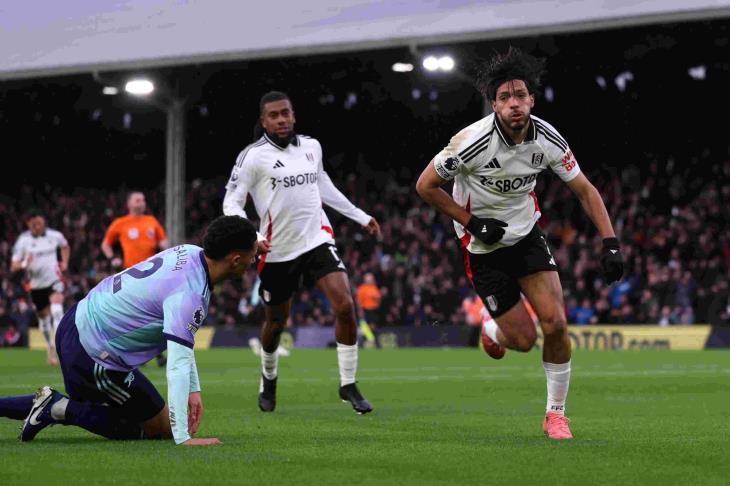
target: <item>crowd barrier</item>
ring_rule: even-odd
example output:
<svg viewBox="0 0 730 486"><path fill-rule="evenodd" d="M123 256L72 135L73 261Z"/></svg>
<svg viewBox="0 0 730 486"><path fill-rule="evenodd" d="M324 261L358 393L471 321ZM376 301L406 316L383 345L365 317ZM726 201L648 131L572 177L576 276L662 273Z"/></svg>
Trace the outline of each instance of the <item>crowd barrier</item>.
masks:
<svg viewBox="0 0 730 486"><path fill-rule="evenodd" d="M569 335L574 349L607 351L676 350L695 350L730 347L730 327L717 327L696 324L687 326L633 325L603 325L569 326ZM462 326L428 326L416 327L393 326L378 328L375 332L376 342L369 345L384 348L421 347L465 347L474 337L475 329ZM259 329L252 327L230 328L203 326L196 335L196 349L208 349L212 347L244 347L249 345L249 339L259 337ZM306 348L323 348L335 346L334 327L307 326L289 328L282 334L282 343L285 347ZM31 349L45 349L45 341L38 329L31 329L29 342ZM538 339L536 347L541 347L542 336L538 329Z"/></svg>

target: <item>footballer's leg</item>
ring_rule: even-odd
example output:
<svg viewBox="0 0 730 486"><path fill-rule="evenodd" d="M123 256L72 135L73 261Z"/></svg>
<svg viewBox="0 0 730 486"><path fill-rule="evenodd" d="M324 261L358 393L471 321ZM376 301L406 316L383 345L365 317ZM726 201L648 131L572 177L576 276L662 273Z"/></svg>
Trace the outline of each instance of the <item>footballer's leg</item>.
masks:
<svg viewBox="0 0 730 486"><path fill-rule="evenodd" d="M521 303L518 283L510 273L510 262L514 259L508 249L500 249L488 254L473 254L463 245L462 250L466 274L489 313L490 317L482 326L482 342L485 352L494 359L501 359L508 348L521 351L530 350L536 337L535 328L527 325L527 312Z"/></svg>
<svg viewBox="0 0 730 486"><path fill-rule="evenodd" d="M93 433L115 440L164 439L172 439L172 433L168 408L159 392L144 374L138 370L127 372L110 371L96 364L95 371L97 391L102 393L108 406L102 406L93 403L78 401L78 387L71 389L69 401L62 418L65 424L77 425Z"/></svg>
<svg viewBox="0 0 730 486"><path fill-rule="evenodd" d="M365 414L371 412L373 408L369 401L362 396L356 384L356 375L358 359L357 329L354 304L347 274L343 271L333 271L319 278L316 285L325 295L331 304L336 320L336 327L335 331L340 379L339 395L342 400L350 403L358 414Z"/></svg>
<svg viewBox="0 0 730 486"><path fill-rule="evenodd" d="M164 406L164 401L152 384L137 370L130 373L110 371L95 363L81 346L75 321L75 306L61 320L56 336L56 341L67 397L50 387L41 387L36 394L31 410L23 425L20 437L22 441L33 440L40 430L53 424L74 425L107 438L119 440L143 439L143 423L156 415Z"/></svg>
<svg viewBox="0 0 730 486"><path fill-rule="evenodd" d="M301 280L301 256L293 260L284 262L265 262L259 269L260 284L259 289L259 295L264 303L265 318L260 337L262 372L258 398L259 409L264 412L274 411L276 406L276 389L278 377L278 366L280 337L287 324L290 311L291 297L298 288Z"/></svg>
<svg viewBox="0 0 730 486"><path fill-rule="evenodd" d="M504 348L522 352L529 352L536 342L537 336L535 325L524 304L518 295L518 301L505 312L485 322L483 326L482 341L486 352L495 359L501 358L504 354Z"/></svg>
<svg viewBox="0 0 730 486"><path fill-rule="evenodd" d="M527 352L533 347L537 337L535 326L521 299L519 285L516 278L509 273L509 264L514 258L506 250L498 250L491 254L481 255L464 252L467 275L471 278L474 288L492 317L483 324L482 341L485 350L493 359L502 359L506 349Z"/></svg>
<svg viewBox="0 0 730 486"><path fill-rule="evenodd" d="M261 333L261 352L262 374L258 399L258 404L261 411L268 412L274 411L276 406L276 389L278 374L278 362L279 354L277 350L279 346L281 334L285 327L289 316L291 299L288 299L282 303L265 305L265 321Z"/></svg>
<svg viewBox="0 0 730 486"><path fill-rule="evenodd" d="M38 322L39 328L46 342L47 350L47 361L50 366L58 366L58 359L55 347L55 336L53 318L50 309L50 302L46 302L46 305L36 311L36 315Z"/></svg>
<svg viewBox="0 0 730 486"><path fill-rule="evenodd" d="M159 439L171 439L173 438L169 415L169 408L165 403L165 406L153 417L142 423L142 427L145 440L146 439L154 440Z"/></svg>
<svg viewBox="0 0 730 486"><path fill-rule="evenodd" d="M50 307L40 310L37 314L40 329L46 341L47 347L47 361L50 366L58 366L58 359L54 343L54 329L53 318L50 311Z"/></svg>
<svg viewBox="0 0 730 486"><path fill-rule="evenodd" d="M571 372L571 346L564 309L562 289L557 271L543 271L528 275L519 279L523 292L537 314L544 335L543 350L543 361L547 382L547 398L546 415L543 426L545 433L552 439L568 439L572 438L568 420L565 416L565 407Z"/></svg>
<svg viewBox="0 0 730 486"><path fill-rule="evenodd" d="M50 411L51 417L56 423L79 426L93 433L113 440L170 439L172 435L168 409L162 397L152 383L138 370L130 372L119 372L108 370L94 363L93 369L85 370L85 358L77 356L72 377L63 375L69 397L62 396ZM89 371L93 373L95 385L91 385L91 378L87 375Z"/></svg>
<svg viewBox="0 0 730 486"><path fill-rule="evenodd" d="M38 289L32 289L30 295L38 322L39 328L46 342L47 348L47 362L52 366L58 366L58 360L55 348L54 332L55 328L51 311L51 303L50 296L52 292L52 287Z"/></svg>
<svg viewBox="0 0 730 486"><path fill-rule="evenodd" d="M62 318L64 314L63 303L64 303L63 284L58 281L53 287L53 291L50 295L49 299L50 303L50 313L53 321L51 342L55 344L55 334Z"/></svg>
<svg viewBox="0 0 730 486"><path fill-rule="evenodd" d="M24 420L30 412L33 406L35 395L31 394L29 395L25 395L4 397L0 397L0 417L5 417L16 420Z"/></svg>

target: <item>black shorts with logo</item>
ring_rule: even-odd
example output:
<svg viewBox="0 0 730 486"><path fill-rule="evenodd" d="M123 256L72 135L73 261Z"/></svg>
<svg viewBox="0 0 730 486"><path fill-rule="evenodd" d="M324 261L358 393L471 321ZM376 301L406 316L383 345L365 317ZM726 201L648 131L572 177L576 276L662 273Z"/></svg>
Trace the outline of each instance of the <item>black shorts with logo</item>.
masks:
<svg viewBox="0 0 730 486"><path fill-rule="evenodd" d="M337 253L336 245L329 243L325 243L304 253L293 260L282 262L265 262L259 272L261 283L259 289L259 294L266 305L276 305L285 302L298 290L302 287L311 287L320 279L326 275L335 272L346 272L345 266Z"/></svg>
<svg viewBox="0 0 730 486"><path fill-rule="evenodd" d="M31 300L37 311L44 309L50 305L50 295L55 292L63 292L64 288L63 283L59 281L48 287L37 289L31 289L30 294Z"/></svg>
<svg viewBox="0 0 730 486"><path fill-rule="evenodd" d="M165 407L165 401L149 379L137 369L127 372L110 370L95 362L84 349L80 342L78 330L75 320L76 314L76 304L62 318L56 334L56 348L59 358L66 392L73 401L101 403L118 408L124 418L136 423L141 424L154 417Z"/></svg>
<svg viewBox="0 0 730 486"><path fill-rule="evenodd" d="M559 271L544 235L536 224L529 234L513 246L501 248L486 254L475 254L464 249L465 269L475 289L492 317L497 317L505 313L520 301L520 288L518 279L527 275L542 271Z"/></svg>

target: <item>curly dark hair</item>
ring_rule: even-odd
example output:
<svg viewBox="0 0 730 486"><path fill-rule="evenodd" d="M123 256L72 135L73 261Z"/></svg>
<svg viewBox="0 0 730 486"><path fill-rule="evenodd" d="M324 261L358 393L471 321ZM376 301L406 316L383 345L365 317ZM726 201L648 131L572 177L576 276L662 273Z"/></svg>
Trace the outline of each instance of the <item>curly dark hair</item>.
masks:
<svg viewBox="0 0 730 486"><path fill-rule="evenodd" d="M239 216L232 215L230 216L221 216L212 221L208 227L203 239L203 247L205 255L215 260L221 259L234 250L250 250L256 245L257 241L256 229L250 221Z"/></svg>
<svg viewBox="0 0 730 486"><path fill-rule="evenodd" d="M524 81L530 93L533 94L540 86L540 80L545 71L545 59L532 56L515 47L510 46L506 53L496 54L479 68L477 74L477 90L490 101L495 100L497 88L506 81L517 79Z"/></svg>

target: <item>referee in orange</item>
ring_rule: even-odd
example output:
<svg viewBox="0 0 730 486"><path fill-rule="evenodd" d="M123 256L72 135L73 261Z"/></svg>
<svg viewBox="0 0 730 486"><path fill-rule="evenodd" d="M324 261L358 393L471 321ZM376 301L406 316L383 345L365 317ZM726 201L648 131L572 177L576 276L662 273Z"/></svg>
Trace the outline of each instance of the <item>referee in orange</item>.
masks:
<svg viewBox="0 0 730 486"><path fill-rule="evenodd" d="M124 268L129 268L161 251L170 247L164 228L154 216L145 214L146 208L146 202L144 194L138 191L131 191L127 197L128 214L115 219L108 228L101 246L102 251L112 263L112 267L119 267L119 259L114 257L113 245L118 242L122 248ZM162 354L157 357L157 361L160 366L164 366L166 361Z"/></svg>

